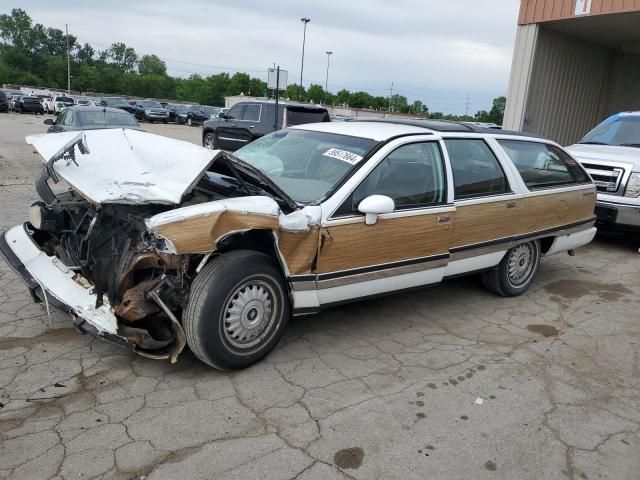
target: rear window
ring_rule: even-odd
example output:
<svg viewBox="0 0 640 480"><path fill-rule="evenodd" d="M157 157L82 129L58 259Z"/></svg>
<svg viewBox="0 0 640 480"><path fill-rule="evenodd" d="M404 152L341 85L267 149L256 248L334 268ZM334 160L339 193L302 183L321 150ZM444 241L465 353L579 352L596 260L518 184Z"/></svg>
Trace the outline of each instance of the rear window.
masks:
<svg viewBox="0 0 640 480"><path fill-rule="evenodd" d="M515 165L528 188L532 189L580 183L590 183L589 177L579 164L567 154L555 146L542 143L513 140L498 140Z"/></svg>
<svg viewBox="0 0 640 480"><path fill-rule="evenodd" d="M122 113L118 112L102 111L79 111L77 113L80 124L84 126L98 125L100 126L107 125L130 126L138 126L137 121L129 114L123 111Z"/></svg>
<svg viewBox="0 0 640 480"><path fill-rule="evenodd" d="M26 103L40 103L40 99L37 97L23 97L23 102Z"/></svg>
<svg viewBox="0 0 640 480"><path fill-rule="evenodd" d="M324 110L316 110L287 107L286 110L286 126L292 126L313 123L330 121L328 113Z"/></svg>
<svg viewBox="0 0 640 480"><path fill-rule="evenodd" d="M74 100L68 97L56 97L56 100L54 101L65 103L74 103Z"/></svg>

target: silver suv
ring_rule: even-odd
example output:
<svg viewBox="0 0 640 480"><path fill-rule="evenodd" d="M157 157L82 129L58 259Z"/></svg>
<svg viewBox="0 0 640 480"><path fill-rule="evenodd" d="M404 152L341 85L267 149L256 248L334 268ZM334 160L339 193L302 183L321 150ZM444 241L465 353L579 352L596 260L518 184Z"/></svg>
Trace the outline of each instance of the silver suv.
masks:
<svg viewBox="0 0 640 480"><path fill-rule="evenodd" d="M567 149L587 170L597 186L597 205L596 210L598 222L601 226L619 229L640 231L640 112L617 113L606 119L591 131L577 144L571 146Z"/></svg>

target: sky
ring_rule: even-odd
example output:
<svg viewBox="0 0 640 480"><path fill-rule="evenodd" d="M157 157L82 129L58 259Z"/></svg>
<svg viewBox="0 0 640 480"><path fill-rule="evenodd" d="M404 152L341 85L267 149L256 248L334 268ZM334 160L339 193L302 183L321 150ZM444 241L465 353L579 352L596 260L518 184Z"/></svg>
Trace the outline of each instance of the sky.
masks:
<svg viewBox="0 0 640 480"><path fill-rule="evenodd" d="M266 80L267 69L275 63L288 72L288 83L299 83L303 37L302 16L312 19L307 26L303 82L306 87L311 83L325 84L327 51L331 51L328 87L333 93L343 88L366 91L374 95L388 96L393 82L393 92L405 95L410 101L421 100L433 111L458 114L468 111L490 110L493 97L506 95L519 6L518 0L256 0L191 0L166 2L162 0L109 0L104 2L75 0L0 0L0 13L8 13L15 7L24 8L36 23L64 29L64 23L69 23L69 32L100 50L119 40L134 48L138 54L156 54L167 63L168 73L175 76L241 71Z"/></svg>

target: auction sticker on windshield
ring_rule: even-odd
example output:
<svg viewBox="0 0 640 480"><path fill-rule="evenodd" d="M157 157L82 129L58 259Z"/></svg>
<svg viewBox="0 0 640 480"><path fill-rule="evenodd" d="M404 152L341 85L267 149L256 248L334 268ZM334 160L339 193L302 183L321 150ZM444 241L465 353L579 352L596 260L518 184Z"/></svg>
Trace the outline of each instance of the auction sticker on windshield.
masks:
<svg viewBox="0 0 640 480"><path fill-rule="evenodd" d="M332 148L328 150L322 155L326 156L344 161L354 165L361 161L363 157L359 155L350 152L335 148Z"/></svg>

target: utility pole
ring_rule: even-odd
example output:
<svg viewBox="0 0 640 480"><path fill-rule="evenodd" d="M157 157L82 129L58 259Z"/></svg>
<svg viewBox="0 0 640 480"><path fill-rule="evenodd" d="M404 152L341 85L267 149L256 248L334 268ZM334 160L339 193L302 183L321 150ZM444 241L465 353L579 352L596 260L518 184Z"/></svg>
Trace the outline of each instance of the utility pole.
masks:
<svg viewBox="0 0 640 480"><path fill-rule="evenodd" d="M465 116L468 116L470 105L470 96L468 92L466 100L466 105Z"/></svg>
<svg viewBox="0 0 640 480"><path fill-rule="evenodd" d="M389 112L391 112L391 108L393 95L393 89L394 83L392 82L391 84L389 100L389 109L388 107Z"/></svg>
<svg viewBox="0 0 640 480"><path fill-rule="evenodd" d="M307 23L311 22L310 21L310 18L304 17L300 19L303 22L304 26L303 35L302 54L301 65L300 78L301 96L302 96L303 83L303 79L304 57L305 47L306 37L306 33Z"/></svg>
<svg viewBox="0 0 640 480"><path fill-rule="evenodd" d="M324 102L325 106L327 104L327 100L328 82L329 69L330 61L330 56L334 53L331 51L326 51L327 57L327 65L326 74L325 85Z"/></svg>
<svg viewBox="0 0 640 480"><path fill-rule="evenodd" d="M67 63L67 89L69 95L70 93L70 60L69 43L68 28L68 24L65 24L66 40Z"/></svg>

